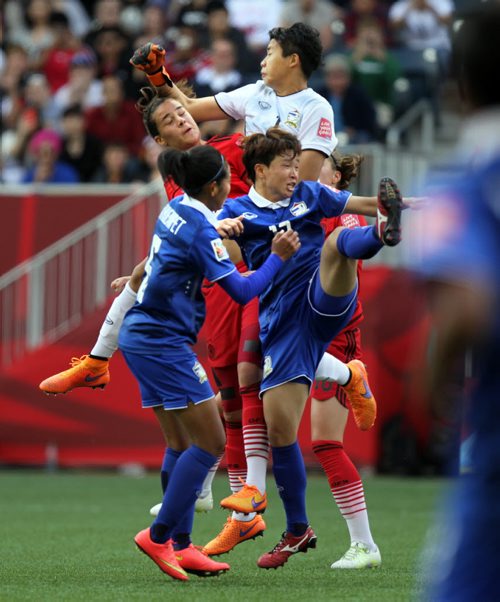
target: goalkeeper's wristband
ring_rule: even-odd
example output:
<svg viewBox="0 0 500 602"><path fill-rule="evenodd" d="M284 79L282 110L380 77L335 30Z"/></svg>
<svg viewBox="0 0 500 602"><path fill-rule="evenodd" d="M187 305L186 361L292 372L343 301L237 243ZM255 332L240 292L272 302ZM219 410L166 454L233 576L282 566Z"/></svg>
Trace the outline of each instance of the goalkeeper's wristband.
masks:
<svg viewBox="0 0 500 602"><path fill-rule="evenodd" d="M147 74L147 78L151 84L155 87L160 87L166 84L170 87L173 87L173 83L170 77L168 72L166 70L164 66L159 70L152 74Z"/></svg>

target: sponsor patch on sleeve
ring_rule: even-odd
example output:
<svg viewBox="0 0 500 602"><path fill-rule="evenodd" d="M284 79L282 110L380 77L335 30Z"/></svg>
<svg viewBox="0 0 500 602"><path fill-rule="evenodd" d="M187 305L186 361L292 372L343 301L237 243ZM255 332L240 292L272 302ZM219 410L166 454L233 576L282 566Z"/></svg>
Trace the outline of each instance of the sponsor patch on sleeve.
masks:
<svg viewBox="0 0 500 602"><path fill-rule="evenodd" d="M332 124L329 120L325 118L321 118L318 128L317 132L317 136L327 139L332 139Z"/></svg>
<svg viewBox="0 0 500 602"><path fill-rule="evenodd" d="M210 241L213 250L216 258L219 262L229 258L226 248L225 248L221 239L217 238Z"/></svg>

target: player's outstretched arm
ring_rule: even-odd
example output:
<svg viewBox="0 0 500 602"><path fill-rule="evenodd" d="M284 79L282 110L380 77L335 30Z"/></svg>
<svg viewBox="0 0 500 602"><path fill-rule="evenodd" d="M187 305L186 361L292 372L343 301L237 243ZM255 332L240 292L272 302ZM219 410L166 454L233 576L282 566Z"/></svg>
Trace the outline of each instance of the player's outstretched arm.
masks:
<svg viewBox="0 0 500 602"><path fill-rule="evenodd" d="M377 217L377 197L369 197L352 195L347 202L344 213L356 214L371 217ZM424 197L404 197L402 209L420 210L428 204L428 199Z"/></svg>
<svg viewBox="0 0 500 602"><path fill-rule="evenodd" d="M149 42L135 50L130 62L136 69L143 71L146 75L150 83L157 89L158 93L162 96L174 98L183 104L197 122L212 120L230 119L229 117L218 105L214 97L198 98L190 98L183 93L174 83L164 65L165 59L165 52L164 48L154 43Z"/></svg>

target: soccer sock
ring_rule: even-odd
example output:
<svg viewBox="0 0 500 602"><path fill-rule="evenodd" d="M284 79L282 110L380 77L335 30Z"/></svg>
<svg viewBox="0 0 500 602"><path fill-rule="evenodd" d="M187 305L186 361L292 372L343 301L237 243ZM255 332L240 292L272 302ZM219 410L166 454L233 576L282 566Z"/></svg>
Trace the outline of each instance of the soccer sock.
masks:
<svg viewBox="0 0 500 602"><path fill-rule="evenodd" d="M151 526L151 539L157 543L164 543L170 538L172 533L178 526L182 526L181 521L189 511L193 511L197 495L209 470L214 464L217 458L208 452L192 444L178 459L170 476L168 485L159 514Z"/></svg>
<svg viewBox="0 0 500 602"><path fill-rule="evenodd" d="M169 476L172 472L175 465L182 452L175 450L171 448L167 447L165 451L160 474L162 490L163 494L165 493L169 480Z"/></svg>
<svg viewBox="0 0 500 602"><path fill-rule="evenodd" d="M383 246L383 244L377 235L375 226L367 226L363 227L357 227L352 229L346 228L339 233L337 240L337 248L341 254L348 258L357 259L368 259L376 255Z"/></svg>
<svg viewBox="0 0 500 602"><path fill-rule="evenodd" d="M223 456L223 454L218 457L216 461L209 471L203 482L202 488L198 496L200 498L206 497L211 494L212 490L212 483L219 466L221 460Z"/></svg>
<svg viewBox="0 0 500 602"><path fill-rule="evenodd" d="M351 374L348 366L329 353L324 353L324 354L317 368L315 375L315 380L322 381L332 381L344 386L349 382Z"/></svg>
<svg viewBox="0 0 500 602"><path fill-rule="evenodd" d="M241 478L245 481L247 468L244 448L241 419L237 420L224 420L226 439L225 451L230 490L234 493L238 491L242 488ZM233 415L237 412L241 412L242 406L242 400L239 391L237 366L234 365L221 368L219 367L213 368L214 376L221 395L221 400L224 416Z"/></svg>
<svg viewBox="0 0 500 602"><path fill-rule="evenodd" d="M259 397L260 383L256 383L249 386L240 388L240 392L243 402L243 435L245 451L247 463L247 475L246 482L250 485L256 486L261 493L266 492L266 476L269 452L269 441L267 433L267 427L265 421L262 401Z"/></svg>
<svg viewBox="0 0 500 602"><path fill-rule="evenodd" d="M370 530L362 482L359 473L344 450L342 442L327 440L317 440L312 442L313 450L327 477L333 496L340 511L346 522L350 535L351 542L362 542L372 549L376 549Z"/></svg>
<svg viewBox="0 0 500 602"><path fill-rule="evenodd" d="M234 493L240 491L247 476L247 465L245 455L243 439L242 426L242 422L231 422L225 421L226 439L226 443L225 450L230 489Z"/></svg>
<svg viewBox="0 0 500 602"><path fill-rule="evenodd" d="M119 344L117 344L119 331L121 327L125 313L134 305L137 295L128 282L123 291L115 298L101 327L98 338L91 352L91 356L110 358L116 350Z"/></svg>
<svg viewBox="0 0 500 602"><path fill-rule="evenodd" d="M296 440L293 444L281 447L272 447L273 471L278 491L283 502L287 521L287 531L291 533L295 536L299 536L303 534L307 528L308 523L306 511L305 495L306 491L306 475L303 457L298 442Z"/></svg>

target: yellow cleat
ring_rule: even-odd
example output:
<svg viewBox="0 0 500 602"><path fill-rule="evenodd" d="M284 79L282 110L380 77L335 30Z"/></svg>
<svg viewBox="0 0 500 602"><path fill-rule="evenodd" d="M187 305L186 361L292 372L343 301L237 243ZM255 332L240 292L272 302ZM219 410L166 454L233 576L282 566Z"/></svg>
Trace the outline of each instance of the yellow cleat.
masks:
<svg viewBox="0 0 500 602"><path fill-rule="evenodd" d="M373 425L375 421L377 409L376 401L369 387L367 373L364 364L359 360L353 360L347 364L351 372L351 378L348 384L343 387L348 395L356 424L363 431L370 429Z"/></svg>
<svg viewBox="0 0 500 602"><path fill-rule="evenodd" d="M246 522L237 520L229 516L221 532L214 539L207 543L203 549L204 553L210 556L214 556L224 554L232 550L237 545L245 541L251 540L263 535L266 526L262 516L258 514L251 520Z"/></svg>
<svg viewBox="0 0 500 602"><path fill-rule="evenodd" d="M109 361L90 358L87 354L80 358L72 357L71 364L71 368L50 377L40 383L39 388L44 392L48 394L54 394L66 393L77 387L103 388L110 382L109 365Z"/></svg>
<svg viewBox="0 0 500 602"><path fill-rule="evenodd" d="M220 502L220 506L226 509L241 513L248 514L255 512L259 513L263 513L267 506L267 493L261 494L257 487L250 485L244 484L241 490L225 498Z"/></svg>

